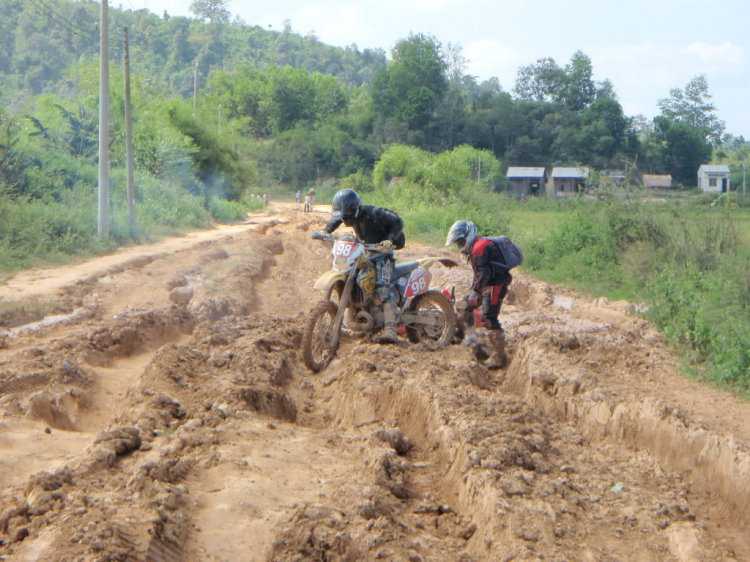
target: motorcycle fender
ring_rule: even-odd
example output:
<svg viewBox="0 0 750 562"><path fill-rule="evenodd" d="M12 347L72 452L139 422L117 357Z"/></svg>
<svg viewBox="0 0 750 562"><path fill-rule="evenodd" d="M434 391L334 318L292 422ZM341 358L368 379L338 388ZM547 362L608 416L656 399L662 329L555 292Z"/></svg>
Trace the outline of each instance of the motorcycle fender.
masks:
<svg viewBox="0 0 750 562"><path fill-rule="evenodd" d="M314 289L319 290L325 290L333 286L336 282L341 281L346 283L348 275L346 273L333 271L329 271L321 275L315 283L314 285Z"/></svg>
<svg viewBox="0 0 750 562"><path fill-rule="evenodd" d="M436 326L439 324L436 320L432 315L424 313L407 312L402 315L401 320L404 325L410 325L419 324L429 326Z"/></svg>

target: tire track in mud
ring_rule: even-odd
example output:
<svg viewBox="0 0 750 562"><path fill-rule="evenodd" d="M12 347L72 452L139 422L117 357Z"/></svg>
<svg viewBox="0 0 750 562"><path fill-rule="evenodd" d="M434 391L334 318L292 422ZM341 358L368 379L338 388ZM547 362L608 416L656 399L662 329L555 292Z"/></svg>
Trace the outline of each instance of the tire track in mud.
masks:
<svg viewBox="0 0 750 562"><path fill-rule="evenodd" d="M83 452L92 435L84 433L113 422L117 429L136 403L142 402L154 393L143 388L142 395L133 397L133 383L144 376L144 367L166 349L157 347L166 342L177 342L200 321L214 320L250 305L249 301L242 302L243 291L234 291L238 295L229 299L208 295L191 303L191 312L184 308L176 307L154 312L125 311L111 321L90 323L90 327L53 340L46 334L33 334L42 347L22 347L3 357L2 364L12 366L13 370L2 371L4 397L0 399L5 415L16 416L25 412L63 431L47 431L56 442L65 441L69 447L52 448L57 460L53 462L43 454L37 463L27 463L26 474L42 467L48 470L31 477L26 486L10 490L7 486L25 479L24 471L14 470L14 482L5 481L0 497L0 552L7 546L12 553L18 547L20 559L57 559L58 540L82 541L103 559L111 555L106 541L90 541L90 537L69 534L59 539L60 533L45 532L36 537L40 517L56 519L72 501L72 513L62 513L63 522L83 516L90 511L91 494L83 493L80 503L73 489L89 488L92 472L98 473L102 463L107 468L119 467L118 457L134 450L152 451L149 431L163 433L161 429L147 430L143 441L137 428L134 435L107 437L107 431L94 441L94 446ZM278 248L277 241L258 240L258 249L247 251L242 268L234 267L222 281L248 276L242 281L243 288L251 288L253 278L262 275ZM120 548L131 553L123 556L141 558L129 551L143 547L144 541L128 541L130 522L126 520L116 533L111 528L100 533L101 538L132 544ZM152 558L158 559L157 551L168 552L179 540L165 540L158 519L149 530L154 534L149 546ZM23 445L24 435L5 423L13 438L11 442L0 440L13 451ZM63 473L74 476L64 478L63 485L35 485L39 478L54 477ZM127 442L108 449L96 445L112 439ZM113 407L126 396L130 401L130 411L127 404L118 409ZM38 435L45 435L33 422L24 422ZM71 493L67 495L57 489L71 486ZM33 387L42 387L42 391L28 396ZM111 503L112 497L104 494L103 501ZM102 488L98 476L93 487ZM108 400L102 400L100 394L111 394ZM35 496L40 495L44 497L39 506ZM21 373L35 369L44 369L30 374ZM83 525L84 531L91 531L91 526ZM183 464L177 479L185 472Z"/></svg>
<svg viewBox="0 0 750 562"><path fill-rule="evenodd" d="M302 367L299 355L301 309L313 304L302 301L316 273L329 262L324 250L307 239L306 230L291 223L270 229L262 246L255 235L234 248L224 266L214 268L209 279L215 289L199 293L190 307L191 335L163 345L149 358L141 356L143 370L125 390L117 414L86 451L4 493L0 506L0 555L10 560L152 560L156 562L242 560L297 561L391 560L428 561L458 560L683 561L750 559L744 547L741 522L725 500L709 510L714 490L705 467L688 473L681 464L702 453L707 468L712 462L711 447L698 448L684 439L705 435L682 414L627 393L627 385L661 367L646 348L659 344L641 325L630 329L595 318L574 321L556 308L549 287L518 277L516 303L505 310L513 358L506 372L487 372L460 346L438 351L404 343L386 348L346 338L339 357L324 373L313 375ZM72 366L48 375L54 390L62 377L79 378L73 356L92 349L73 336L51 344ZM94 329L87 341L108 344L87 357L108 358L111 350L132 348ZM440 282L464 282L465 272L439 272ZM35 390L20 383L13 387L25 399ZM259 312L245 315L259 296L266 299ZM744 454L738 445L727 467ZM609 379L622 375L621 387Z"/></svg>

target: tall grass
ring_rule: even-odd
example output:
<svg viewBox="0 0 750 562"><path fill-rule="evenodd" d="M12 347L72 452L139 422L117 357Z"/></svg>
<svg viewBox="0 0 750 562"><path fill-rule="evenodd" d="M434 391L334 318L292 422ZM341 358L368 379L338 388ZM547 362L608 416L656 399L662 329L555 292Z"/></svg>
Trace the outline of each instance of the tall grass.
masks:
<svg viewBox="0 0 750 562"><path fill-rule="evenodd" d="M526 246L526 266L541 277L551 281L576 286L593 293L644 301L647 305L647 315L683 353L695 371L717 382L746 391L750 389L750 250L744 245L730 214L721 209L699 204L660 206L651 204L612 201L592 203L576 210L561 220L548 236Z"/></svg>
<svg viewBox="0 0 750 562"><path fill-rule="evenodd" d="M118 187L113 188L113 204L110 208L110 238L102 239L97 236L97 200L93 189L82 186L61 193L59 198L0 197L0 271L11 271L32 267L61 264L73 259L113 250L116 246L136 242L147 242L166 235L181 233L188 229L205 228L211 225L209 212L204 208L202 198L190 194L177 185L144 176L140 184L136 203L137 225L135 235L131 236L124 197L117 197Z"/></svg>

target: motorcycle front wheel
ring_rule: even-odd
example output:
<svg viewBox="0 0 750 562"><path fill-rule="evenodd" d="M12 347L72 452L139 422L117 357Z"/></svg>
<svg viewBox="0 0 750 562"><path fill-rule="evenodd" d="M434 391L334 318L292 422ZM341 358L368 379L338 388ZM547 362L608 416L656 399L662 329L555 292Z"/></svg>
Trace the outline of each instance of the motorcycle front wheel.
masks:
<svg viewBox="0 0 750 562"><path fill-rule="evenodd" d="M412 343L429 342L442 347L451 343L455 334L457 321L453 305L447 297L438 291L429 291L414 298L409 307L409 311L430 320L428 323L415 322L406 326L407 336Z"/></svg>
<svg viewBox="0 0 750 562"><path fill-rule="evenodd" d="M314 372L318 372L326 367L335 356L338 345L334 346L332 342L334 321L338 311L338 306L329 300L325 300L318 303L309 313L303 338L303 359L306 366Z"/></svg>

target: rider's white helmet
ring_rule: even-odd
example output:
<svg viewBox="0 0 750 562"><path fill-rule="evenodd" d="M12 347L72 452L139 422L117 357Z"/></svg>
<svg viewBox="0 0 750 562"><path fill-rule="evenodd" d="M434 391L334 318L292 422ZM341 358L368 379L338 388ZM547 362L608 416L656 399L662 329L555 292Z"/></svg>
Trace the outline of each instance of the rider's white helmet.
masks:
<svg viewBox="0 0 750 562"><path fill-rule="evenodd" d="M459 220L453 224L449 230L445 246L449 246L455 242L461 253L468 254L470 251L476 237L477 231L476 227L471 221Z"/></svg>

